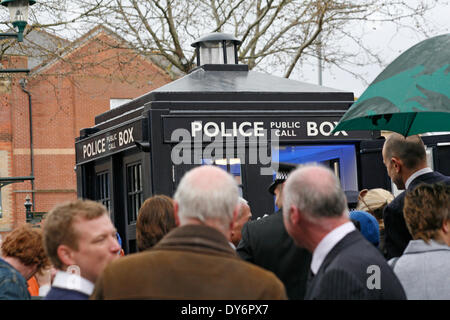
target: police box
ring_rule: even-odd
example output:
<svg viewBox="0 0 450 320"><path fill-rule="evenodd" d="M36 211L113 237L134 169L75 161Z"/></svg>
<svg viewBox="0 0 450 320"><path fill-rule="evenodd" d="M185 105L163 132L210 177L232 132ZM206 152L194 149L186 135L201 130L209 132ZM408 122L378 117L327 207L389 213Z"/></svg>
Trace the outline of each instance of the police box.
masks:
<svg viewBox="0 0 450 320"><path fill-rule="evenodd" d="M332 132L337 122L354 101L353 93L278 77L249 70L247 65L235 64L203 64L182 78L150 92L119 107L97 116L93 127L82 129L76 141L76 167L78 196L99 201L108 207L115 225L123 240L123 247L127 253L136 251L136 223L139 207L147 197L158 194L172 196L183 174L194 167L206 164L219 166L235 177L241 194L249 203L254 219L275 211L274 199L267 189L275 177L274 164L284 162L296 164L314 162L329 166L338 176L350 202L355 202L359 189L380 187L391 190L391 183L381 160L382 139L379 132L365 131ZM446 136L429 142L429 153L435 168L449 174L449 147L444 143L450 139Z"/></svg>

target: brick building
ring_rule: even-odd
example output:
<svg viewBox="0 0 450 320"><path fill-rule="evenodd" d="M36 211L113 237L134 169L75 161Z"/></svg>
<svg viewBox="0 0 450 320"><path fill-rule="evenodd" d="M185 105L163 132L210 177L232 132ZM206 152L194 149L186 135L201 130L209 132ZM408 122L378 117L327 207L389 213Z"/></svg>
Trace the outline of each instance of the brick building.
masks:
<svg viewBox="0 0 450 320"><path fill-rule="evenodd" d="M72 43L41 31L35 31L35 42L45 42L48 49L52 52L53 58L12 54L2 57L3 68L31 68L30 74L0 74L0 177L34 176L35 180L10 184L1 188L0 234L8 232L16 226L25 222L25 211L24 204L27 194L33 199L34 211L48 212L55 204L76 198L75 152L74 147L75 137L79 136L80 129L93 126L95 116L127 101L168 83L176 76L159 67L150 59L142 56L127 48L123 40L106 28L97 27ZM30 122L30 109L32 116Z"/></svg>

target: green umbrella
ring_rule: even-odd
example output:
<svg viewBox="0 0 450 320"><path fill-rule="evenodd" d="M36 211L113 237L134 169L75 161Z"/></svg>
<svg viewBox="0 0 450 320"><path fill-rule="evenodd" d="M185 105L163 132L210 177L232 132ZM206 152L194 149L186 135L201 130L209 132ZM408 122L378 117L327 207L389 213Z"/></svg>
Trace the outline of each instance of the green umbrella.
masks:
<svg viewBox="0 0 450 320"><path fill-rule="evenodd" d="M450 131L450 33L428 39L417 44L406 51L395 60L378 76L344 115L333 132L345 130L385 130L394 131L406 136L427 132Z"/></svg>

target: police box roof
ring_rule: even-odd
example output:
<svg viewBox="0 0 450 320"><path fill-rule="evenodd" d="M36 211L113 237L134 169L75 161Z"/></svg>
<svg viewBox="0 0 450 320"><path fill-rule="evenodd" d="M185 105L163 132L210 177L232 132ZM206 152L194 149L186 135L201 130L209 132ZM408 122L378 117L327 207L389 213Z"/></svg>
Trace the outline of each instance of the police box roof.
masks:
<svg viewBox="0 0 450 320"><path fill-rule="evenodd" d="M340 90L293 80L253 71L248 71L248 66L239 64L230 64L226 65L204 65L195 69L189 74L181 78L143 95L119 107L104 113L96 117L95 123L98 124L127 113L140 109L145 105L149 108L159 108L158 104L166 103L165 109L192 109L192 102L213 101L216 105L207 107L216 109L241 110L244 103L246 109L262 110L266 109L260 101L274 103L283 102L283 108L299 110L299 103L312 110L346 110L354 101L353 93ZM196 104L196 108L200 109L206 107ZM273 110L275 106L271 105L269 109Z"/></svg>

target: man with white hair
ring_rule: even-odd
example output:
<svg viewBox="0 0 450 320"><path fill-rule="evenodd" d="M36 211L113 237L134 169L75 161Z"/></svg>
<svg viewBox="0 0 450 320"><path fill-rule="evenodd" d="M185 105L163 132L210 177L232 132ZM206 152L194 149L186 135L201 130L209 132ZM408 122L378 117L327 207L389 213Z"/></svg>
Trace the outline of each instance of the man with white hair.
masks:
<svg viewBox="0 0 450 320"><path fill-rule="evenodd" d="M118 259L107 267L97 282L93 296L94 299L219 299L225 300L232 299L252 300L257 299L286 299L285 288L279 279L270 272L241 260L229 244L231 231L238 212L238 189L233 177L223 170L212 166L202 166L189 171L181 180L174 197L174 214L178 227L172 230L156 245L150 250Z"/></svg>
<svg viewBox="0 0 450 320"><path fill-rule="evenodd" d="M231 243L233 248L236 249L236 247L239 243L242 238L242 229L245 224L249 221L251 220L252 216L251 210L248 204L248 201L241 197L239 197L239 206L240 204L239 212L237 216L236 221L233 226L231 230Z"/></svg>
<svg viewBox="0 0 450 320"><path fill-rule="evenodd" d="M284 186L283 213L284 223L287 231L297 245L305 248L312 253L311 271L305 299L406 299L405 294L399 281L379 251L361 235L349 218L346 198L338 180L331 170L319 165L308 165L296 169L288 178Z"/></svg>

